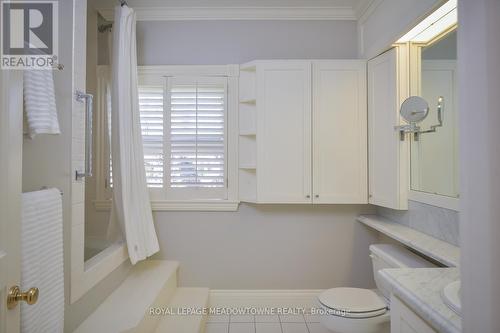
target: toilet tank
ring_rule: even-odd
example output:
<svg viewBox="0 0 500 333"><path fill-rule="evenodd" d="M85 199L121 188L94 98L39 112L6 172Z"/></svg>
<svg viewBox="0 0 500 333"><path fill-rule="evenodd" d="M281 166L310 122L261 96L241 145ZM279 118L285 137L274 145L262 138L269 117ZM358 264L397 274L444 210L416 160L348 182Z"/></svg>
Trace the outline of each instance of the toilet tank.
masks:
<svg viewBox="0 0 500 333"><path fill-rule="evenodd" d="M437 267L434 264L417 255L400 245L390 244L374 244L369 247L370 251L370 255L372 262L374 277L378 290L382 293L388 304L391 292L390 286L385 283L379 276L378 271L382 269L391 268L424 268Z"/></svg>

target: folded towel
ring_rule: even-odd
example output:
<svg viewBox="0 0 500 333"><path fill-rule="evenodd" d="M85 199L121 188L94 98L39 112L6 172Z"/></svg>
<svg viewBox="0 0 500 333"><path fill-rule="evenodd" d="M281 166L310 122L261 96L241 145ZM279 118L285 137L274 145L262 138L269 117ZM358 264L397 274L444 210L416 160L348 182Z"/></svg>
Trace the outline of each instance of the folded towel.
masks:
<svg viewBox="0 0 500 333"><path fill-rule="evenodd" d="M63 261L63 240L62 201L60 191L56 189L48 189L34 192L22 193L22 204L21 285L24 290L33 287L39 287L39 298L37 303L33 305L21 304L21 333L43 333L48 332L55 333L64 332L64 284Z"/></svg>
<svg viewBox="0 0 500 333"><path fill-rule="evenodd" d="M53 70L24 70L24 108L26 117L27 129L27 133L31 139L38 134L60 134L58 119L57 114L53 74Z"/></svg>

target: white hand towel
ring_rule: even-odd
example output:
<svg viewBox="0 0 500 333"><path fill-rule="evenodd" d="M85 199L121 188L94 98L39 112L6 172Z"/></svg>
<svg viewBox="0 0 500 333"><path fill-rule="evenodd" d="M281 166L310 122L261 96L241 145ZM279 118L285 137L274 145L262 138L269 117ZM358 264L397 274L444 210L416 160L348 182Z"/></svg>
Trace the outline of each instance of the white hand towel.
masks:
<svg viewBox="0 0 500 333"><path fill-rule="evenodd" d="M52 70L24 70L24 107L27 125L27 131L30 138L38 134L60 134L56 105L54 82Z"/></svg>
<svg viewBox="0 0 500 333"><path fill-rule="evenodd" d="M60 191L56 189L49 189L22 194L22 241L21 286L23 290L33 287L39 287L39 295L38 302L32 306L21 302L21 333L62 333L64 329L64 284L63 261L63 238L62 201Z"/></svg>

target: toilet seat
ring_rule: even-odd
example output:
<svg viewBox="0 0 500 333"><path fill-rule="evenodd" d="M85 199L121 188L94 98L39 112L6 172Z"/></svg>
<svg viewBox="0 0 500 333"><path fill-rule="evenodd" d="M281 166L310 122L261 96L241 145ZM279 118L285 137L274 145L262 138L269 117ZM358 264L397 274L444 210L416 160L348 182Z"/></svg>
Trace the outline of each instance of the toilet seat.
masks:
<svg viewBox="0 0 500 333"><path fill-rule="evenodd" d="M382 297L378 295L375 291L369 289L353 288L332 288L321 293L318 298L320 303L324 306L328 314L341 317L352 318L369 318L379 316L384 314L388 311L387 306Z"/></svg>

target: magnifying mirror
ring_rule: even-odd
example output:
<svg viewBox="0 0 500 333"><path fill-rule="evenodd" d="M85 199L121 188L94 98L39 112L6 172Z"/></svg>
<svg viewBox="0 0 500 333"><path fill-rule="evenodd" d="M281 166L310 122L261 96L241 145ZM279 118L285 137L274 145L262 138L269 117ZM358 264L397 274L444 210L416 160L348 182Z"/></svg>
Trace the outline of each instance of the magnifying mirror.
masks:
<svg viewBox="0 0 500 333"><path fill-rule="evenodd" d="M429 106L426 100L421 97L417 96L411 96L405 100L402 104L400 110L400 114L404 120L411 124L419 123L425 119L429 113Z"/></svg>

